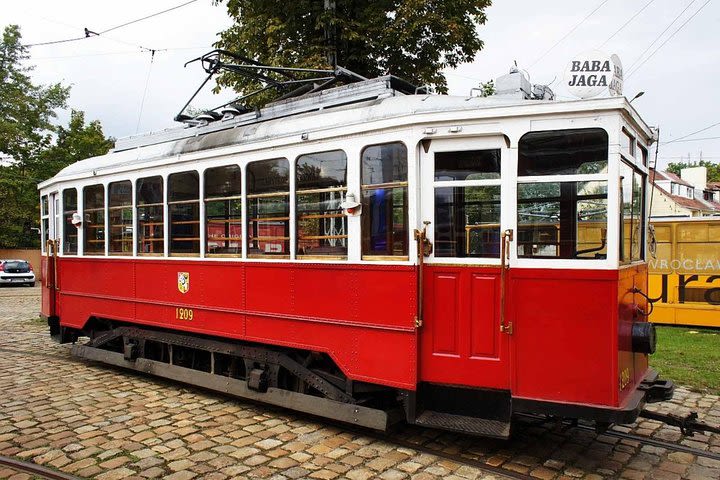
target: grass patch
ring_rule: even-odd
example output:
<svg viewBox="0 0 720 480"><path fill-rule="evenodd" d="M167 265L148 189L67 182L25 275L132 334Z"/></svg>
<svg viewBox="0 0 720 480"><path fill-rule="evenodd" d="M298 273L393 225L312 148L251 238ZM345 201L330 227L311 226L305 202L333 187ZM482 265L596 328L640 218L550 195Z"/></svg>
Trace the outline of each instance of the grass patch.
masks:
<svg viewBox="0 0 720 480"><path fill-rule="evenodd" d="M29 318L28 323L35 325L47 327L48 326L47 321L45 318L41 317L34 317L30 319Z"/></svg>
<svg viewBox="0 0 720 480"><path fill-rule="evenodd" d="M660 377L673 380L677 385L684 385L690 387L694 390L716 394L720 393L720 331L696 328L686 328L663 326L656 326L657 332L657 352L650 357L650 364L662 373Z"/></svg>

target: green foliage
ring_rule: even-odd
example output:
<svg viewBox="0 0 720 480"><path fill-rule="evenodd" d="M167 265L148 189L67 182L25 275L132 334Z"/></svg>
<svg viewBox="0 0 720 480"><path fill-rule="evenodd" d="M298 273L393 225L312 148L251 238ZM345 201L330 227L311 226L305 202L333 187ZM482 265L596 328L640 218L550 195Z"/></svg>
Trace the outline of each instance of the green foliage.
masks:
<svg viewBox="0 0 720 480"><path fill-rule="evenodd" d="M487 82L481 82L479 85L480 91L481 89L480 96L483 97L487 97L491 96L495 94L496 90L494 83L494 79L493 81L492 79Z"/></svg>
<svg viewBox="0 0 720 480"><path fill-rule="evenodd" d="M707 168L707 182L720 182L720 164L714 163L709 161L701 160L698 162L687 163L683 162L670 162L666 170L677 175L680 175L682 169L690 167L703 166Z"/></svg>
<svg viewBox="0 0 720 480"><path fill-rule="evenodd" d="M486 22L485 8L491 4L490 0L333 0L335 9L325 9L325 2L316 0L298 0L291 2L272 0L215 0L227 4L228 15L236 21L234 25L221 33L216 46L270 65L315 68L330 68L328 59L329 43L325 31L334 32L338 64L366 77L393 74L420 85L434 85L441 93L447 90L443 69L473 60L476 53L482 49L484 43L477 36L476 27ZM231 87L240 92L247 92L258 87L257 83L225 72L218 79L218 85Z"/></svg>
<svg viewBox="0 0 720 480"><path fill-rule="evenodd" d="M0 142L0 152L8 155L15 161L12 165L0 166L0 213L2 220L0 231L0 248L37 247L39 243L39 202L37 184L50 177L69 164L91 156L103 154L112 146L112 141L104 137L100 123L95 121L85 125L84 113L72 110L68 127L55 127L51 121L56 115L55 110L65 107L70 88L57 84L47 86L35 85L29 75L33 68L24 64L28 58L27 50L21 43L21 35L18 26L10 25L4 29L0 50Z"/></svg>

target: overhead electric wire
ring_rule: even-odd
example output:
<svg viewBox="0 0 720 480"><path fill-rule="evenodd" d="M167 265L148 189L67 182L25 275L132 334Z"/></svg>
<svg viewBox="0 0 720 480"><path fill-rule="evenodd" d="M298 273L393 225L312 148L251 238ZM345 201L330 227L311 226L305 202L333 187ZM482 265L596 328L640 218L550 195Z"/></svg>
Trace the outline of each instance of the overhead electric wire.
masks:
<svg viewBox="0 0 720 480"><path fill-rule="evenodd" d="M599 46L600 50L604 46L613 38L619 33L637 17L641 13L656 0L651 0L647 3L631 17L617 30Z"/></svg>
<svg viewBox="0 0 720 480"><path fill-rule="evenodd" d="M535 65L541 60L556 47L561 43L573 33L586 21L596 12L610 0L603 0L601 3L572 28L561 38L532 63L528 68L531 68Z"/></svg>
<svg viewBox="0 0 720 480"><path fill-rule="evenodd" d="M648 46L628 68L628 69L633 68L652 47L675 23L695 2L697 0L691 0L689 4L670 22L667 26Z"/></svg>
<svg viewBox="0 0 720 480"><path fill-rule="evenodd" d="M29 47L48 45L71 42L82 40L104 34L114 30L148 19L180 8L196 2L198 0L189 0L189 1L161 11L115 26L97 33L89 30L85 27L85 36L77 37L66 39L30 44L24 46Z"/></svg>
<svg viewBox="0 0 720 480"><path fill-rule="evenodd" d="M708 0L679 27L661 44L647 57L628 74L626 78L628 78L636 72L648 61L666 44L692 20L703 8L709 4L711 0Z"/></svg>
<svg viewBox="0 0 720 480"><path fill-rule="evenodd" d="M686 139L684 140L670 141L666 143L682 143L699 141L720 139L720 136L715 136L711 137L705 137L693 139Z"/></svg>
<svg viewBox="0 0 720 480"><path fill-rule="evenodd" d="M125 23L102 31L97 35L99 35L139 22L165 13L181 8L185 6L196 2L198 0L190 0L186 2L167 9L159 12L154 13L144 17L134 20Z"/></svg>
<svg viewBox="0 0 720 480"><path fill-rule="evenodd" d="M713 124L693 132L682 136L672 140L666 141L668 142L662 142L665 144L674 143L687 138L691 136L693 136L699 133L701 133L714 127L720 125L720 122L718 122Z"/></svg>

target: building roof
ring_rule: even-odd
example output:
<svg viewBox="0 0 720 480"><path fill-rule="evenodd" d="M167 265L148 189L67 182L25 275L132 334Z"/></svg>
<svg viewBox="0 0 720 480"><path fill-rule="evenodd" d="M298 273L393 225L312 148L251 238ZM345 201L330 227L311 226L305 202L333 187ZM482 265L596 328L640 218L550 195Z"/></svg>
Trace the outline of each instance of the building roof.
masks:
<svg viewBox="0 0 720 480"><path fill-rule="evenodd" d="M706 189L709 190L720 191L720 182L707 182Z"/></svg>
<svg viewBox="0 0 720 480"><path fill-rule="evenodd" d="M652 170L656 174L651 176L651 180L654 181L656 180L661 181L668 181L689 187L693 188L693 185L687 182L674 173L665 171L660 171Z"/></svg>

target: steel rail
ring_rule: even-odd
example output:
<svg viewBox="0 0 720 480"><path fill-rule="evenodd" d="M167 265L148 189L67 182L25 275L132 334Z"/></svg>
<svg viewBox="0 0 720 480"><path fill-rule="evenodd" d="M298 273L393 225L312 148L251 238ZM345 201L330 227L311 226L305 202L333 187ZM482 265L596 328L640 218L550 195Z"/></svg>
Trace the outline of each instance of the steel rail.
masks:
<svg viewBox="0 0 720 480"><path fill-rule="evenodd" d="M0 464L9 468L30 474L36 477L40 477L44 479L57 480L79 480L81 478L50 469L30 462L24 461L9 457L4 456L0 456Z"/></svg>
<svg viewBox="0 0 720 480"><path fill-rule="evenodd" d="M635 441L639 443L681 452L688 453L718 461L720 461L720 454L670 442L654 439L650 437L617 431L618 430L609 429L601 434L603 435ZM577 428L586 431L595 431L595 428L587 425L577 425L573 428Z"/></svg>

